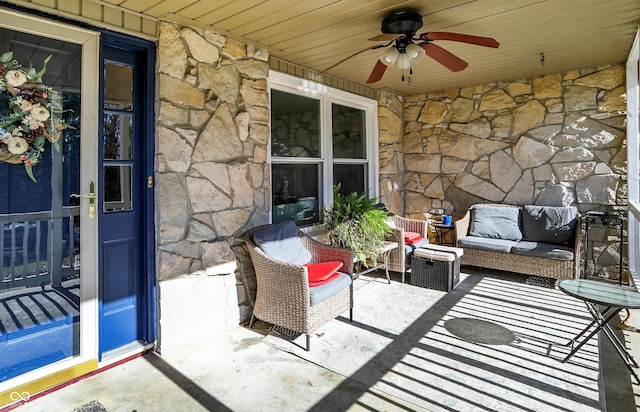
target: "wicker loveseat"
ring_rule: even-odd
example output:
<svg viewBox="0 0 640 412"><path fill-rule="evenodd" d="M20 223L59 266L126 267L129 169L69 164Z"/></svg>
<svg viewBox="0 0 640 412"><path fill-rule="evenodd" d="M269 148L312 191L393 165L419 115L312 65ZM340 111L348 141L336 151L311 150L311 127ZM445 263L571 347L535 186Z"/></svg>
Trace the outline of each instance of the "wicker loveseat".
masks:
<svg viewBox="0 0 640 412"><path fill-rule="evenodd" d="M464 248L464 254L461 259L461 264L558 279L579 278L581 236L580 215L574 207L559 207L530 205L522 206L495 204L479 204L471 207L462 219L455 222L458 247Z"/></svg>
<svg viewBox="0 0 640 412"><path fill-rule="evenodd" d="M285 244L282 250L286 255L281 259L256 244L256 237L260 231L252 231L242 236L251 258L256 277L257 288L254 308L250 323L252 327L255 318L306 335L306 349L310 351L310 335L320 327L340 315L349 311L350 321L353 314L353 285L352 281L353 253L350 249L334 247L317 242L296 228L295 223L291 222L286 230L290 233L293 229L293 237L297 237L295 246L291 248L291 243ZM341 262L342 266L334 279L320 286L310 287L309 265L323 262ZM297 250L303 248L309 259L305 264L295 261ZM262 230L271 230L279 224L265 226Z"/></svg>

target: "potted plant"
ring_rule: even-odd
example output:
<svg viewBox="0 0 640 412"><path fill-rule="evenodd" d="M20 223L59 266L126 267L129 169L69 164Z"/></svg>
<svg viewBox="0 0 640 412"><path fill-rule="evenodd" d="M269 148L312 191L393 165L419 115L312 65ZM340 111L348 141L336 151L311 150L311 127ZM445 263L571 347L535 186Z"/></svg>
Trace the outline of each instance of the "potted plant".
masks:
<svg viewBox="0 0 640 412"><path fill-rule="evenodd" d="M371 262L375 265L385 244L385 236L392 231L387 222L388 218L387 213L376 205L376 198L367 198L366 194L360 194L355 192L345 195L340 192L341 184L333 186L333 204L323 210L323 220L330 244L334 246L345 247L353 250L356 258L361 262Z"/></svg>

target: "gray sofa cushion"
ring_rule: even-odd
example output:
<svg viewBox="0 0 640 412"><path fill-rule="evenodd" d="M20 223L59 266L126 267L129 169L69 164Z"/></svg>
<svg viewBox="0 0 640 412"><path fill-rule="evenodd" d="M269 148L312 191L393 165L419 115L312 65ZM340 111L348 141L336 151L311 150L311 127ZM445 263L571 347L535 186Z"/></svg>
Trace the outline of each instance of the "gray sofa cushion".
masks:
<svg viewBox="0 0 640 412"><path fill-rule="evenodd" d="M571 244L573 240L577 222L577 209L574 207L560 207L546 206L524 205L522 212L522 228L523 240L556 244L558 245Z"/></svg>
<svg viewBox="0 0 640 412"><path fill-rule="evenodd" d="M254 233L253 238L256 245L267 255L275 259L293 264L301 265L307 263L311 260L311 254L304 246L298 236L298 229L296 225L293 221L285 221L268 226Z"/></svg>
<svg viewBox="0 0 640 412"><path fill-rule="evenodd" d="M515 207L476 206L473 209L472 221L469 235L479 237L518 241L522 239L522 234L520 230L520 209Z"/></svg>
<svg viewBox="0 0 640 412"><path fill-rule="evenodd" d="M568 247L562 246L555 244L527 241L521 241L511 248L511 252L514 254L540 257L559 260L572 261L574 256L572 250Z"/></svg>
<svg viewBox="0 0 640 412"><path fill-rule="evenodd" d="M485 250L498 252L502 252L509 253L513 246L517 244L517 241L508 240L502 239L496 239L483 237L471 236L467 236L460 239L459 242L459 246L466 248L472 248Z"/></svg>
<svg viewBox="0 0 640 412"><path fill-rule="evenodd" d="M335 279L329 282L319 286L309 288L310 294L310 305L314 306L333 296L351 285L352 279L350 275L339 272L339 276Z"/></svg>

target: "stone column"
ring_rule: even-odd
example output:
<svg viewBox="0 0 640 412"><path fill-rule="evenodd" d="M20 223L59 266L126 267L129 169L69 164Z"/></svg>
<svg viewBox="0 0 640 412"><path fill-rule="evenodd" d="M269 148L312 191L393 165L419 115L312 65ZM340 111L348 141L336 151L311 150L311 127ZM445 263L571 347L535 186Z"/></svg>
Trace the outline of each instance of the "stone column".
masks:
<svg viewBox="0 0 640 412"><path fill-rule="evenodd" d="M381 91L378 96L379 152L379 170L380 192L379 200L386 205L391 212L400 215L404 215L404 202L402 193L404 189L403 179L404 171L404 165L402 141L403 129L403 98L387 91Z"/></svg>
<svg viewBox="0 0 640 412"><path fill-rule="evenodd" d="M234 279L235 255L229 247L234 238L249 228L268 222L269 169L266 161L269 135L268 53L264 50L232 41L213 32L161 22L158 50L158 74L156 188L157 278L161 280L199 276L225 276ZM203 313L184 315L199 316L206 325L213 319L234 319L238 323L238 303L244 300L244 290L233 281L214 282L226 290L224 299L219 299ZM177 296L175 303L190 296L166 292L164 297ZM195 282L192 287L202 288L202 284ZM189 291L182 282L180 290ZM161 307L172 304L165 300ZM227 313L209 313L214 310Z"/></svg>

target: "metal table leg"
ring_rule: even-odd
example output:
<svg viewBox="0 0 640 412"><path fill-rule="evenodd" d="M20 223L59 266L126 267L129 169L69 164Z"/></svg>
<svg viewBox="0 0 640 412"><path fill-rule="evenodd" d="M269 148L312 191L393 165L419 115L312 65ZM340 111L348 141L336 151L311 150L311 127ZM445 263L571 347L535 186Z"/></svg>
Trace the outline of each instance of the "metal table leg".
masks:
<svg viewBox="0 0 640 412"><path fill-rule="evenodd" d="M603 328L602 324L597 319L598 315L594 315L591 308L589 303L585 302L588 309L591 313L594 318L592 322L573 338L566 344L564 346L572 345L572 350L563 360L564 363L569 359L585 344ZM595 324L599 325L585 338L580 342L577 346L573 347L573 344L585 334ZM620 309L619 308L612 313L607 316L606 323L619 313ZM599 316L605 316L613 308L609 307ZM599 313L601 312L595 310Z"/></svg>
<svg viewBox="0 0 640 412"><path fill-rule="evenodd" d="M590 329L595 323L598 326L585 338L561 361L565 362L569 359L586 343L601 330L603 330L608 339L612 344L619 355L622 358L630 372L640 385L640 379L632 367L639 367L634 358L628 352L625 347L616 336L610 326L609 323L623 308L608 307L601 313L593 303L585 302L587 308L594 319L591 323L566 344L566 346L572 345Z"/></svg>

